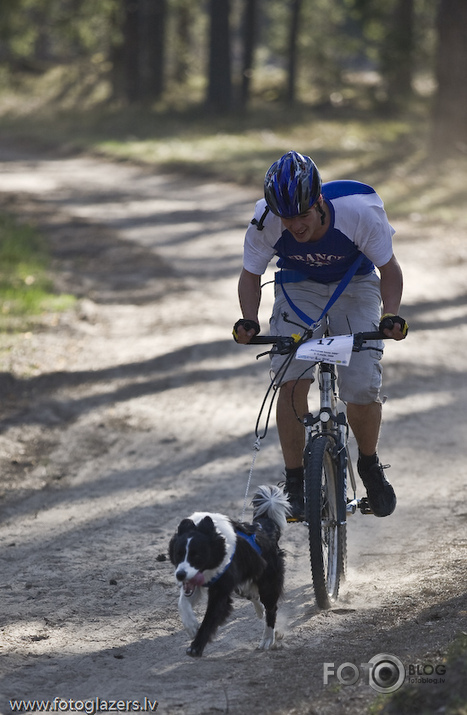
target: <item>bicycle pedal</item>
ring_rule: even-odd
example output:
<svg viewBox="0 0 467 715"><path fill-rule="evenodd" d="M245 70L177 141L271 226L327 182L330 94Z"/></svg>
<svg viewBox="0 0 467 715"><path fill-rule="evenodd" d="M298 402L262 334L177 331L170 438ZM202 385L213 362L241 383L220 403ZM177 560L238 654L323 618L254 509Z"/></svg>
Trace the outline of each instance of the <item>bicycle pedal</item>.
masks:
<svg viewBox="0 0 467 715"><path fill-rule="evenodd" d="M362 514L367 515L373 515L374 513L371 508L367 497L362 497L358 502L358 507Z"/></svg>
<svg viewBox="0 0 467 715"><path fill-rule="evenodd" d="M358 500L355 498L351 500L347 498L346 508L346 512L349 514L355 514L356 511L359 505Z"/></svg>

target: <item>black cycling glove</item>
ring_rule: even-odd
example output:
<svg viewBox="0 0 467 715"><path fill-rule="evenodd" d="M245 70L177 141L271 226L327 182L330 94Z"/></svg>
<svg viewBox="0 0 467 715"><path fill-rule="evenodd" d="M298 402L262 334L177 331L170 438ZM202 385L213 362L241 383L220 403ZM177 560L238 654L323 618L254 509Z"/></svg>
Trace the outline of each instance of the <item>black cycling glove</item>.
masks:
<svg viewBox="0 0 467 715"><path fill-rule="evenodd" d="M385 313L381 318L379 325L379 330L382 334L385 329L392 330L394 327L395 322L400 325L401 331L404 337L407 335L408 329L408 325L406 321L401 317L397 315L390 313Z"/></svg>
<svg viewBox="0 0 467 715"><path fill-rule="evenodd" d="M260 332L260 326L256 321L243 319L239 319L234 325L232 333L235 341L238 342L238 335L237 331L239 326L242 326L246 331L250 331L251 329L255 329L255 336Z"/></svg>

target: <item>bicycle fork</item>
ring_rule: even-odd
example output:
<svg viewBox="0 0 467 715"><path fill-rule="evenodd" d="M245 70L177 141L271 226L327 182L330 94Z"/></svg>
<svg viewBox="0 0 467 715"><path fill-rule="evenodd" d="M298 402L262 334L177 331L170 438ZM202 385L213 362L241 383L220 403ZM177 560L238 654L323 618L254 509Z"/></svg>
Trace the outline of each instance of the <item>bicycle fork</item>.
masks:
<svg viewBox="0 0 467 715"><path fill-rule="evenodd" d="M336 493L340 495L337 506L337 526L346 526L346 500L347 478L347 466L349 461L347 457L347 424L345 412L337 413L337 395L335 389L335 371L332 365L325 363L321 363L319 369L319 380L320 402L318 414L314 415L310 413L305 416L304 421L306 432L307 451L309 449L312 441L320 436L331 436L334 446L332 456L336 466L336 477L338 482L336 486Z"/></svg>
<svg viewBox="0 0 467 715"><path fill-rule="evenodd" d="M344 502L339 505L338 522L341 526L346 523L346 515L355 513L358 509L363 514L373 514L366 497L358 498L356 494L357 488L355 475L348 447L348 436L349 428L345 412L337 412L337 396L335 388L335 371L332 365L325 363L320 363L319 378L320 402L319 411L316 416L309 414L305 416L304 421L306 432L306 444L319 435L329 434L333 437L335 444L335 457L337 468L337 473L342 481ZM352 499L347 498L348 476L350 480L350 487L353 495Z"/></svg>

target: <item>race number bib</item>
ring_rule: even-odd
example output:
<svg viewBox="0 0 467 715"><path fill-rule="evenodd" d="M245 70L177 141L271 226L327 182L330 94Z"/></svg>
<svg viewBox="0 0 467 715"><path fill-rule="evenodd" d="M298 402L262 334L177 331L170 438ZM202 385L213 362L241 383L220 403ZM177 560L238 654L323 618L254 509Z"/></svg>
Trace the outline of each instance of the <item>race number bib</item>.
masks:
<svg viewBox="0 0 467 715"><path fill-rule="evenodd" d="M321 361L337 365L348 366L351 358L353 345L353 335L347 335L345 336L325 337L317 339L313 339L306 342L297 349L296 356L297 359L319 362Z"/></svg>

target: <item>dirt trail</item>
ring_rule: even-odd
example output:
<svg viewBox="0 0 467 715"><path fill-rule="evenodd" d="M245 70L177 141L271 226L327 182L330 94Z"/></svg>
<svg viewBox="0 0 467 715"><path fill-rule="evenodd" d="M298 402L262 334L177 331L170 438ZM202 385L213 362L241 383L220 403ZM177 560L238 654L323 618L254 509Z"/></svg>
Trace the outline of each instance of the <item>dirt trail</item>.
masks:
<svg viewBox="0 0 467 715"><path fill-rule="evenodd" d="M252 457L256 416L268 382L266 361L255 361L255 349L234 345L229 334L237 317L236 286L244 230L257 195L249 189L203 182L186 184L175 176L162 176L147 169L80 156L36 155L4 147L0 148L0 194L2 202L38 224L50 239L61 289L81 297L77 311L45 319L40 330L3 340L0 368L1 414L0 449L0 655L0 713L10 713L9 699L85 699L158 700L158 713L196 715L211 713L303 713L360 715L378 695L363 678L351 686L323 685L324 662L360 664L383 652L397 656L406 666L440 662L454 636L467 629L466 566L467 472L465 467L467 335L466 236L444 231L441 253L438 230L419 222L396 223L396 251L406 275L405 312L412 330L404 344L388 345L384 362L386 403L380 452L398 495L398 509L388 520L354 515L349 526L349 576L337 606L327 613L317 610L310 583L305 527L289 526L282 542L287 554L286 596L278 619L284 635L277 649L266 654L255 650L262 629L250 603L236 602L235 614L199 661L184 655L188 640L177 615L177 590L166 554L168 541L179 520L198 508L240 516ZM257 457L252 485L281 479L281 461L274 424ZM442 686L432 683L423 686L435 703ZM271 300L266 289L262 319L265 326Z"/></svg>

